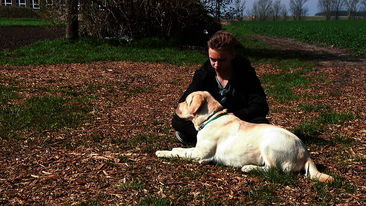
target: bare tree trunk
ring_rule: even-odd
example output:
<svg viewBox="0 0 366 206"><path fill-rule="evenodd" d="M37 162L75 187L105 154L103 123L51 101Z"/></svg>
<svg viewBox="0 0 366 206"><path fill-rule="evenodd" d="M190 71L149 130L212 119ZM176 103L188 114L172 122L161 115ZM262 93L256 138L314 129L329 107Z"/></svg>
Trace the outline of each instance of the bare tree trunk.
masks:
<svg viewBox="0 0 366 206"><path fill-rule="evenodd" d="M216 17L219 22L221 18L221 2L223 1L217 0L216 1Z"/></svg>
<svg viewBox="0 0 366 206"><path fill-rule="evenodd" d="M78 39L79 36L78 31L79 27L78 24L78 0L66 0L66 38L70 40L74 40Z"/></svg>

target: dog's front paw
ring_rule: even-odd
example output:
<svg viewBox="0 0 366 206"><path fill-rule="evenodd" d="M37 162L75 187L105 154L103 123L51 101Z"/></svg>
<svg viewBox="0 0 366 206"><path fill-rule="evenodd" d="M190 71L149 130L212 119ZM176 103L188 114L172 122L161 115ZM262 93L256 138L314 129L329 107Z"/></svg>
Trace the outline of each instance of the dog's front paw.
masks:
<svg viewBox="0 0 366 206"><path fill-rule="evenodd" d="M170 151L156 151L156 153L155 153L157 157L167 157L169 152Z"/></svg>

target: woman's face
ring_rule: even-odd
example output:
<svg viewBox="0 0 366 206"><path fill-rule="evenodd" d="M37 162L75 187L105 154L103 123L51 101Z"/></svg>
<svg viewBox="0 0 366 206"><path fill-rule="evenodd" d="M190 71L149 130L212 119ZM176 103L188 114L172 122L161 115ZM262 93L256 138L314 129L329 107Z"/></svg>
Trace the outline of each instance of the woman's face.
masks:
<svg viewBox="0 0 366 206"><path fill-rule="evenodd" d="M217 72L230 70L231 68L231 62L235 57L235 52L223 50L217 50L209 48L208 52L211 65Z"/></svg>

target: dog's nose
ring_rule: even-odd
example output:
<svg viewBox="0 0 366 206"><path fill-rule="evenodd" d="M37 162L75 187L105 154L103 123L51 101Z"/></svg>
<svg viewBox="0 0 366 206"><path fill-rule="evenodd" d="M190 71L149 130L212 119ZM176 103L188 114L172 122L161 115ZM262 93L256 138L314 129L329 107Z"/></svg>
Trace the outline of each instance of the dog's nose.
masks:
<svg viewBox="0 0 366 206"><path fill-rule="evenodd" d="M180 106L180 104L177 104L175 111L175 112L177 115L181 114L181 112L179 108Z"/></svg>

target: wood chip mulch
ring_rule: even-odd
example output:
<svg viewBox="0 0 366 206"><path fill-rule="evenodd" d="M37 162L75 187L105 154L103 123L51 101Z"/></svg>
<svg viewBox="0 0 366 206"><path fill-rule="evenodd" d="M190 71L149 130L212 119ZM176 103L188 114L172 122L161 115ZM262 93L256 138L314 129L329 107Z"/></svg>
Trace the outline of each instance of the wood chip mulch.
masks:
<svg viewBox="0 0 366 206"><path fill-rule="evenodd" d="M278 103L275 99L268 97L271 112L268 117L273 124L280 125L292 131L303 121L313 119L318 113L302 111L298 104L325 104L337 112L348 111L355 115L354 119L339 125L329 125L319 137L324 144L311 144L307 145L312 157L322 171L335 175L341 180L338 185L331 185L320 188L318 183L308 180L301 174L295 174L295 182L291 184L272 183L265 179L242 173L237 169L215 165L199 165L198 163L179 160L164 160L156 158L154 154L155 150L183 146L175 140L170 120L179 97L189 83L197 66L175 66L164 64L121 62L99 62L90 64L81 64L43 65L18 67L0 66L0 84L20 87L17 93L24 98L35 96L55 95L66 96L64 92L52 92L65 88L88 96L92 108L87 119L78 128L66 128L35 133L30 131L24 131L18 139L0 139L0 204L8 205L37 204L58 205L62 204L71 205L87 204L118 205L153 204L166 199L170 204L198 205L214 203L230 205L247 204L292 204L296 205L311 204L318 205L322 203L348 205L359 205L365 203L366 185L365 179L366 99L365 70L354 68L320 67L306 73L313 80L310 87L293 89L297 95L311 94L318 98L302 98L283 104ZM277 71L269 65L254 64L258 75ZM352 146L348 147L332 140L342 137L351 139ZM316 81L319 77L330 81Z"/></svg>

